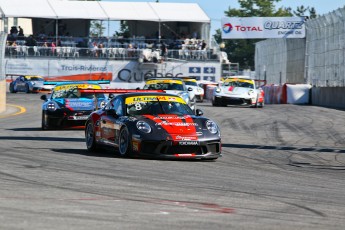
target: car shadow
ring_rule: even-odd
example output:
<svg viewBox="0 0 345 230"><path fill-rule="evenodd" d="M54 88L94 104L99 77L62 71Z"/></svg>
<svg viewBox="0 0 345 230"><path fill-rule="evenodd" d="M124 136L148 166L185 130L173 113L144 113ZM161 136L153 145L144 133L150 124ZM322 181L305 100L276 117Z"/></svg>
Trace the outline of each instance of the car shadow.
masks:
<svg viewBox="0 0 345 230"><path fill-rule="evenodd" d="M74 127L62 129L56 129L46 130L42 130L42 128L38 127L21 128L17 128L9 129L6 130L17 131L30 131L28 132L35 131L40 131L44 132L53 131L74 131L78 130L83 131L84 129L84 127L77 126L79 127Z"/></svg>
<svg viewBox="0 0 345 230"><path fill-rule="evenodd" d="M332 148L326 148L308 147L304 147L284 146L278 146L260 145L240 144L224 144L223 142L222 147L234 148L243 149L253 149L272 150L289 151L293 151L312 152L322 152L333 153L331 152L338 153L345 153L345 150Z"/></svg>
<svg viewBox="0 0 345 230"><path fill-rule="evenodd" d="M0 140L15 140L26 141L24 140L33 141L43 141L62 142L85 142L85 138L80 138L62 137L41 137L33 136L35 137L25 136L0 136Z"/></svg>

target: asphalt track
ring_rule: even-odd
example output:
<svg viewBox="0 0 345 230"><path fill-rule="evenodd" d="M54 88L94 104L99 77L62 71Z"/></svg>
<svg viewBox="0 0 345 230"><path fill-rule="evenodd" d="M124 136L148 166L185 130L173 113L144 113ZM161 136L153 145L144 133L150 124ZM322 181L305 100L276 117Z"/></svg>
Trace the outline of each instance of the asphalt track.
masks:
<svg viewBox="0 0 345 230"><path fill-rule="evenodd" d="M27 230L70 229L232 229L345 229L345 144L344 111L320 107L292 105L267 105L262 109L234 107L213 107L207 101L198 105L206 116L215 120L222 129L223 156L215 161L169 161L119 158L111 150L96 154L86 152L83 130L41 131L41 102L39 94L7 94L8 112L0 114L0 229L23 229Z"/></svg>

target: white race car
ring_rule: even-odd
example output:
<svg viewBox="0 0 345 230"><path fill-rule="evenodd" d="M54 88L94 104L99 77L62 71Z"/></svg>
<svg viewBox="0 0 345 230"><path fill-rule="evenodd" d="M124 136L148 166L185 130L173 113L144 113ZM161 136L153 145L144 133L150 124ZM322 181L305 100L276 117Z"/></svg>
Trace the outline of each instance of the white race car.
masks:
<svg viewBox="0 0 345 230"><path fill-rule="evenodd" d="M190 87L187 88L184 82L181 78L151 78L145 81L144 89L155 90L163 90L167 93L169 93L180 96L190 107L193 111L196 111L196 97L193 91Z"/></svg>
<svg viewBox="0 0 345 230"><path fill-rule="evenodd" d="M204 96L204 89L202 87L198 86L197 80L193 78L182 78L185 83L186 87L188 88L192 88L196 98L197 102L203 102Z"/></svg>
<svg viewBox="0 0 345 230"><path fill-rule="evenodd" d="M226 79L218 85L215 89L213 93L212 100L212 105L215 106L239 105L247 105L253 107L257 107L264 108L264 91L260 87L256 86L255 82L260 82L260 80L254 80L247 76L233 76Z"/></svg>

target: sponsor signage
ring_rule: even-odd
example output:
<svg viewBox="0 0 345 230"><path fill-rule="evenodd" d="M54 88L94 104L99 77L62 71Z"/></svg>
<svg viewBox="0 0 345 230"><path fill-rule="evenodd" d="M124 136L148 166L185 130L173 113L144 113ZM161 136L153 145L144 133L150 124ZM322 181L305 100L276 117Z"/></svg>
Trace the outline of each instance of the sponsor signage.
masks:
<svg viewBox="0 0 345 230"><path fill-rule="evenodd" d="M12 75L39 75L50 81L62 81L73 80L77 81L88 80L110 80L118 88L129 88L119 84L138 84L130 88L133 88L142 84L148 79L153 78L176 77L176 78L184 76L194 76L201 80L211 80L216 81L220 80L221 65L217 62L187 62L182 64L178 62L169 62L159 65L146 65L146 66L134 61L120 61L88 60L66 59L60 60L42 59L38 60L30 59L6 59L5 74L9 76Z"/></svg>
<svg viewBox="0 0 345 230"><path fill-rule="evenodd" d="M278 38L305 38L305 17L241 17L225 17L221 19L222 26L222 39L255 39Z"/></svg>

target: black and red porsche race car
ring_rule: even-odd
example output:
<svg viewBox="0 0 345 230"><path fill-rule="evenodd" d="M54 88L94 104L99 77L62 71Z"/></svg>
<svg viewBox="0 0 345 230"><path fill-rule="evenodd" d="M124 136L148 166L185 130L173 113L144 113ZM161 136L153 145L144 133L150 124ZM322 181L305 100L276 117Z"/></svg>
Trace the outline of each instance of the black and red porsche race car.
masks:
<svg viewBox="0 0 345 230"><path fill-rule="evenodd" d="M117 150L121 156L140 156L152 158L179 159L216 159L221 156L221 136L219 127L215 122L203 116L202 111L198 109L195 114L192 110L181 97L171 94L152 92L133 92L120 94L110 100L105 107L96 111L91 114L86 122L85 130L86 146L89 151L96 151L102 146L110 146Z"/></svg>

